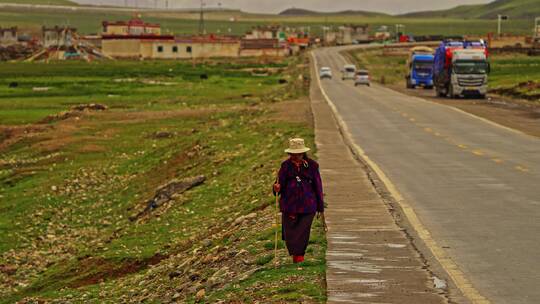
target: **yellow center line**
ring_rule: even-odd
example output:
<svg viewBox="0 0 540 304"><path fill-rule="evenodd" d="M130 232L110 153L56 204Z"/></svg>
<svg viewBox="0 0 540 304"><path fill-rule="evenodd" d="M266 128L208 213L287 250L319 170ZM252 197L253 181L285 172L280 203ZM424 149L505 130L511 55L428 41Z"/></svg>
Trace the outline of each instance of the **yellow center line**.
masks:
<svg viewBox="0 0 540 304"><path fill-rule="evenodd" d="M412 122L415 122L417 120L413 118L408 119Z"/></svg>
<svg viewBox="0 0 540 304"><path fill-rule="evenodd" d="M485 153L479 150L475 150L473 151L472 152L472 153L478 156L483 156L484 154Z"/></svg>
<svg viewBox="0 0 540 304"><path fill-rule="evenodd" d="M466 145L462 144L458 144L457 146L462 149L467 149L468 147Z"/></svg>
<svg viewBox="0 0 540 304"><path fill-rule="evenodd" d="M502 164L504 161L500 159L496 158L493 158L492 161L498 164Z"/></svg>
<svg viewBox="0 0 540 304"><path fill-rule="evenodd" d="M523 172L529 172L529 169L525 167L519 165L514 168L517 170Z"/></svg>
<svg viewBox="0 0 540 304"><path fill-rule="evenodd" d="M434 131L430 128L424 128L425 131L431 133Z"/></svg>

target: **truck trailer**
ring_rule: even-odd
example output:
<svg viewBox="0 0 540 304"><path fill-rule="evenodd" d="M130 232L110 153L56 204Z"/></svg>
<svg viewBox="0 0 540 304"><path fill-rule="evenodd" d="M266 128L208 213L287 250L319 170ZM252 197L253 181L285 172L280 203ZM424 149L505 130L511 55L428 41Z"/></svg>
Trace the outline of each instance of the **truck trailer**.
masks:
<svg viewBox="0 0 540 304"><path fill-rule="evenodd" d="M488 60L488 54L487 47L483 41L443 41L436 51L434 59L433 70L433 79L438 97L446 97L455 98L461 96L475 95L484 99L487 93L488 75L490 67Z"/></svg>
<svg viewBox="0 0 540 304"><path fill-rule="evenodd" d="M413 89L418 86L422 86L426 89L433 89L433 74L434 50L428 47L415 47L410 50L410 54L407 63L408 72L406 76L406 88Z"/></svg>

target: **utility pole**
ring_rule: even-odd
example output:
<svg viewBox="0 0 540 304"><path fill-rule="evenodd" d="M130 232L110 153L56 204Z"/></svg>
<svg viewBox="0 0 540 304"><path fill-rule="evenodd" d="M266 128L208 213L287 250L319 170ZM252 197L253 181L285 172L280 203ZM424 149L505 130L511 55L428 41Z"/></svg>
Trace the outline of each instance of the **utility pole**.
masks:
<svg viewBox="0 0 540 304"><path fill-rule="evenodd" d="M504 15L498 15L498 37L502 36L501 35L501 24L503 20L508 20L508 16Z"/></svg>
<svg viewBox="0 0 540 304"><path fill-rule="evenodd" d="M205 4L203 0L201 0L200 3L200 12L199 29L199 35L203 35L206 33L204 21L204 8Z"/></svg>

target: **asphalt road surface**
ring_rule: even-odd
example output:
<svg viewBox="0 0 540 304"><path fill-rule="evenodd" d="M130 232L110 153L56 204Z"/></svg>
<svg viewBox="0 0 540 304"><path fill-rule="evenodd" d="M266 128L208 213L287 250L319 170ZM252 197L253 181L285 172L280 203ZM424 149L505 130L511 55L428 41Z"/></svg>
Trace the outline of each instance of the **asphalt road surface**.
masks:
<svg viewBox="0 0 540 304"><path fill-rule="evenodd" d="M540 303L540 139L507 129L444 105L430 102L396 92L372 83L371 87L354 87L353 81L341 81L340 71L346 61L338 52L339 48L326 48L315 51L318 67L327 66L332 69L334 76L333 80L322 80L322 87L332 101L351 134L353 141L363 149L368 157L378 165L417 214L421 222L438 244L459 268L478 291L492 303Z"/></svg>

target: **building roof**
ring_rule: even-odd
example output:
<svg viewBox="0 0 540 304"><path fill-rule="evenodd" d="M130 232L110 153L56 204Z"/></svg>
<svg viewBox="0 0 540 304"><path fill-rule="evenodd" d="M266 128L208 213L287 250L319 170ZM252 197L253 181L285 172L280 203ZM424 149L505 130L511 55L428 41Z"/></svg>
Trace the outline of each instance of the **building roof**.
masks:
<svg viewBox="0 0 540 304"><path fill-rule="evenodd" d="M123 26L134 27L138 27L161 28L160 24L151 23L147 23L142 20L143 19L137 18L133 18L127 21L112 21L114 22L107 21L103 21L103 26Z"/></svg>
<svg viewBox="0 0 540 304"><path fill-rule="evenodd" d="M76 28L66 27L57 26L50 28L48 28L44 26L42 28L43 33L44 32L55 32L60 33L64 31L76 32L77 30Z"/></svg>
<svg viewBox="0 0 540 304"><path fill-rule="evenodd" d="M241 48L244 49L279 49L283 47L284 46L280 45L280 44L278 39L242 39L241 42Z"/></svg>
<svg viewBox="0 0 540 304"><path fill-rule="evenodd" d="M174 41L174 36L172 35L163 35L147 34L144 34L140 35L104 35L102 36L102 40L153 40L168 41L166 40Z"/></svg>
<svg viewBox="0 0 540 304"><path fill-rule="evenodd" d="M234 44L239 43L241 39L239 37L233 36L223 36L211 35L208 35L204 36L177 36L175 39L176 42L185 43L211 43L230 44Z"/></svg>
<svg viewBox="0 0 540 304"><path fill-rule="evenodd" d="M0 33L9 32L13 32L11 33L16 34L18 29L17 27L5 28L1 28L0 26Z"/></svg>

